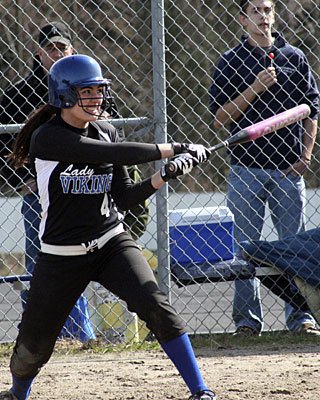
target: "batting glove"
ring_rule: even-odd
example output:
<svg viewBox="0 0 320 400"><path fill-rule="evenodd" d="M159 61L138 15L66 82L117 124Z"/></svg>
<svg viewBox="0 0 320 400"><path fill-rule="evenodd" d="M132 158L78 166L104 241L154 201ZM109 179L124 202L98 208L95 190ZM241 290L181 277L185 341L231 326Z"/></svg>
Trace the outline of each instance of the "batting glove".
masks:
<svg viewBox="0 0 320 400"><path fill-rule="evenodd" d="M202 145L195 144L181 143L173 143L172 146L174 152L174 156L183 153L188 153L190 154L197 159L199 163L206 162L211 154L211 151Z"/></svg>
<svg viewBox="0 0 320 400"><path fill-rule="evenodd" d="M199 164L199 160L188 153L184 153L171 160L161 168L160 172L162 180L166 182L171 179L175 179L179 176L190 173L193 167Z"/></svg>

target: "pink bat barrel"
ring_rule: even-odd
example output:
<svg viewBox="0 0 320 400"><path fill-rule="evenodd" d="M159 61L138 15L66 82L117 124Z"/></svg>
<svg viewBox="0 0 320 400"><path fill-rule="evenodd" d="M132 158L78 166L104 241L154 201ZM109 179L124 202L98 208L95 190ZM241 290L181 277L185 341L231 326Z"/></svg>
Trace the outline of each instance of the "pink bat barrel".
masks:
<svg viewBox="0 0 320 400"><path fill-rule="evenodd" d="M254 140L265 135L280 129L298 121L307 118L310 114L311 111L309 106L306 103L301 105L297 106L280 113L269 118L247 127L238 132L231 137L224 141L210 148L211 151L215 151L225 147L233 146L239 144Z"/></svg>
<svg viewBox="0 0 320 400"><path fill-rule="evenodd" d="M305 118L309 116L311 111L309 106L305 104L297 106L269 118L244 129L248 132L249 136L248 140L254 140L269 133L273 132Z"/></svg>
<svg viewBox="0 0 320 400"><path fill-rule="evenodd" d="M269 118L247 127L238 132L234 135L228 139L208 149L213 152L218 150L222 148L232 146L250 141L256 140L258 138L297 122L306 118L310 115L311 111L309 106L306 104L301 104ZM169 164L169 167L172 172L178 169L173 159Z"/></svg>

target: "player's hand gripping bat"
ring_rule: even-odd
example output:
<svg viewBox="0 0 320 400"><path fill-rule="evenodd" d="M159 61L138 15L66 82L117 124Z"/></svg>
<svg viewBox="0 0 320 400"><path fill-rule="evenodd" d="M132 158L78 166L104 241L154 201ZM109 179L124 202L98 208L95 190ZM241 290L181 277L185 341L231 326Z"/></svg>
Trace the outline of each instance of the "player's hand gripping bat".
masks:
<svg viewBox="0 0 320 400"><path fill-rule="evenodd" d="M306 118L309 116L311 111L309 106L306 103L301 105L297 106L252 125L240 131L234 135L209 149L212 153L220 149L255 140L258 138L297 122ZM176 167L173 159L170 163L170 167L171 171L175 171Z"/></svg>

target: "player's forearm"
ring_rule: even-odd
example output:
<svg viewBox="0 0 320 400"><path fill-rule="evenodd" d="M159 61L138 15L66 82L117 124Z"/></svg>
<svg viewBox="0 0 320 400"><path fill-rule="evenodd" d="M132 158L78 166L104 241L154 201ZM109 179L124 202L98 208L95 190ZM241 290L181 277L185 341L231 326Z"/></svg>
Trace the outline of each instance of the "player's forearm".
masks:
<svg viewBox="0 0 320 400"><path fill-rule="evenodd" d="M157 171L156 173L152 175L151 179L151 183L152 187L156 189L156 190L161 188L165 183L161 176L160 171Z"/></svg>
<svg viewBox="0 0 320 400"><path fill-rule="evenodd" d="M51 136L42 133L36 137L35 146L31 145L30 153L32 158L51 159L66 162L85 162L97 164L98 163L107 162L118 165L134 165L172 157L174 154L174 149L171 143L155 144L128 142L110 142L84 137L74 134L64 135L64 131L62 130ZM62 143L58 147L57 143Z"/></svg>
<svg viewBox="0 0 320 400"><path fill-rule="evenodd" d="M112 185L112 195L117 205L121 210L126 211L135 207L139 204L143 202L156 192L159 188L165 184L165 181L161 178L160 171L158 171L150 177L134 184L129 183L129 180L126 181L122 179L117 179L114 173L114 181Z"/></svg>
<svg viewBox="0 0 320 400"><path fill-rule="evenodd" d="M131 209L135 207L139 204L143 202L156 192L157 189L153 186L151 182L151 178L147 178L142 181L133 184L124 181L122 182L117 179L117 181L112 183L112 196L116 204L121 210L126 211Z"/></svg>
<svg viewBox="0 0 320 400"><path fill-rule="evenodd" d="M174 156L174 151L171 143L162 143L164 144L159 144L157 145L159 150L161 154L161 158L172 158L170 157Z"/></svg>
<svg viewBox="0 0 320 400"><path fill-rule="evenodd" d="M303 126L305 131L302 138L303 144L302 158L304 158L308 160L311 160L312 153L316 138L317 132L317 128L318 124L317 120L313 120L309 118L306 118L303 122Z"/></svg>
<svg viewBox="0 0 320 400"><path fill-rule="evenodd" d="M258 93L250 85L246 90L230 102L225 104L217 110L215 119L214 126L217 130L223 126L227 126L231 123L237 121L243 114L256 97Z"/></svg>

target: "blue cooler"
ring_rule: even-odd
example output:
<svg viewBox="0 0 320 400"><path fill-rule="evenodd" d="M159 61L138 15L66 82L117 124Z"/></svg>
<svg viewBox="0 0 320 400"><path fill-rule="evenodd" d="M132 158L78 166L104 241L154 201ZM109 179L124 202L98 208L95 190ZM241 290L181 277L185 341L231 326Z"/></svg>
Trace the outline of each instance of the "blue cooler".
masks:
<svg viewBox="0 0 320 400"><path fill-rule="evenodd" d="M234 238L233 234L234 228L234 217L228 207L221 206L219 207L212 207L184 209L180 209L169 212L169 228L170 242L171 264L173 266L178 264L182 266L187 266L193 264L208 264L226 260L232 259L234 255Z"/></svg>

